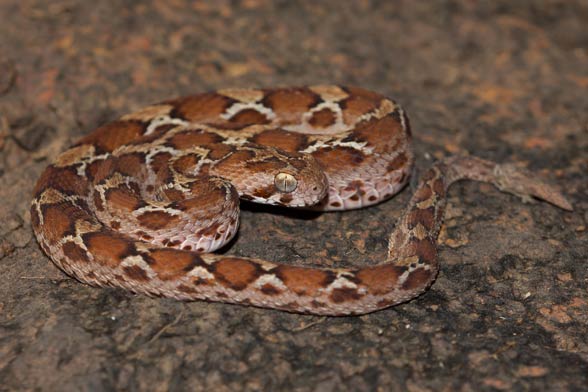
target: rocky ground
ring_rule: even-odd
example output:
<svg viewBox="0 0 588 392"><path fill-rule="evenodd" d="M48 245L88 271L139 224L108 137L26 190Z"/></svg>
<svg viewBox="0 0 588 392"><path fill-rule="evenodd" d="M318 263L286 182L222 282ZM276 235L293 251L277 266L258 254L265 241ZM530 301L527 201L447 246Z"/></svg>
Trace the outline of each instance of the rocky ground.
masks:
<svg viewBox="0 0 588 392"><path fill-rule="evenodd" d="M585 2L560 0L475 2L353 1L145 1L5 0L0 3L0 351L0 390L216 390L417 391L440 390L588 390L588 66L588 8ZM224 87L295 85L321 83L352 84L375 90L401 101L412 119L419 168L425 168L432 159L458 153L517 163L565 190L576 211L567 213L544 203L526 204L487 185L466 182L453 187L439 244L442 270L429 292L409 303L361 317L315 317L230 305L199 302L189 303L132 295L119 289L94 289L70 279L53 266L32 237L28 206L33 185L47 163L78 137L132 109L170 97ZM387 237L409 196L409 188L389 202L361 211L302 216L266 208L245 207L240 235L228 253L298 264L337 266L379 262L384 257Z"/></svg>

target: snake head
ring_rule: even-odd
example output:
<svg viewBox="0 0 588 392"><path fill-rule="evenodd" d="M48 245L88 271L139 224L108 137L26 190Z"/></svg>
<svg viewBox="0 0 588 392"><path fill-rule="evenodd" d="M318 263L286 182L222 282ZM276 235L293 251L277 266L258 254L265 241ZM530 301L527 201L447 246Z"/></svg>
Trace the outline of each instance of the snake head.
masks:
<svg viewBox="0 0 588 392"><path fill-rule="evenodd" d="M305 154L301 154L301 157L295 160L290 160L288 166L277 169L273 177L273 185L265 188L272 191L268 198L268 204L272 204L293 207L305 207L315 205L325 198L328 190L328 181L326 176L316 161L312 156Z"/></svg>
<svg viewBox="0 0 588 392"><path fill-rule="evenodd" d="M324 172L315 159L309 154L285 152L271 147L256 147L248 150L255 153L243 161L235 164L229 169L227 164L218 166L223 168L223 172L213 173L228 180L234 185L242 199L252 201L257 203L293 207L309 207L318 203L326 196L328 189L328 181Z"/></svg>

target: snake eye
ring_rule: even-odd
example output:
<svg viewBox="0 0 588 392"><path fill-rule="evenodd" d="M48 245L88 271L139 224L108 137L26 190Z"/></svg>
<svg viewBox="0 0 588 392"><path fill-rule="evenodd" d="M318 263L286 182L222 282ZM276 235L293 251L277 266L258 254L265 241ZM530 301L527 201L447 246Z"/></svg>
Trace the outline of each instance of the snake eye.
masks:
<svg viewBox="0 0 588 392"><path fill-rule="evenodd" d="M274 179L274 183L276 187L280 192L285 193L291 193L296 189L297 185L297 181L295 177L290 174L281 172L276 175Z"/></svg>

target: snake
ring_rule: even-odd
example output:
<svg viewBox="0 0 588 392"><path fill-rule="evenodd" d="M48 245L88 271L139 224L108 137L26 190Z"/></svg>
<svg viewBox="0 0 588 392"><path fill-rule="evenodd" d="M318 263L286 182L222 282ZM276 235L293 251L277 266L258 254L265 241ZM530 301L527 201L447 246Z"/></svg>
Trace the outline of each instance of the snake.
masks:
<svg viewBox="0 0 588 392"><path fill-rule="evenodd" d="M30 211L32 228L41 248L59 269L77 280L93 286L116 287L136 293L188 301L203 300L239 304L298 313L339 316L364 314L411 300L426 291L439 273L437 238L440 230L449 186L462 179L488 182L527 201L535 196L567 211L573 208L558 190L512 164L499 164L469 155L454 155L434 162L423 172L405 209L389 236L387 256L379 264L345 268L302 266L214 253L232 240L239 227L239 200L325 212L363 208L383 202L402 190L412 174L415 160L410 125L406 112L394 100L364 88L330 85L296 87L224 89L177 98L150 105L95 129L62 153L43 171L35 186Z"/></svg>

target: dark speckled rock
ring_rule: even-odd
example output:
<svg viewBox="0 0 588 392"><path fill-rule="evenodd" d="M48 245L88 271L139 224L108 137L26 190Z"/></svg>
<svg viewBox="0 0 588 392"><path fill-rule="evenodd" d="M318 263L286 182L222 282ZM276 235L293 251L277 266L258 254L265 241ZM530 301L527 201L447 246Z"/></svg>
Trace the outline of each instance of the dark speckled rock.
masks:
<svg viewBox="0 0 588 392"><path fill-rule="evenodd" d="M540 2L404 1L152 1L140 2L61 0L0 1L0 277L0 390L315 390L319 391L394 390L588 390L588 233L588 135L587 131L588 95L588 8L583 1L549 0ZM565 189L576 210L569 214L545 204L527 205L486 185L465 183L452 188L440 242L441 273L430 291L409 303L362 317L324 318L204 302L186 303L136 296L119 290L90 288L63 275L44 256L31 235L28 203L34 182L46 164L76 138L120 114L149 103L184 94L225 87L314 84L318 83L354 84L384 93L403 103L412 120L419 169L427 167L426 155L437 158L454 153L469 153L499 161L518 162ZM363 211L317 215L249 207L243 212L240 235L226 252L299 264L334 266L380 262L386 253L386 238L410 193L408 188L392 201Z"/></svg>

